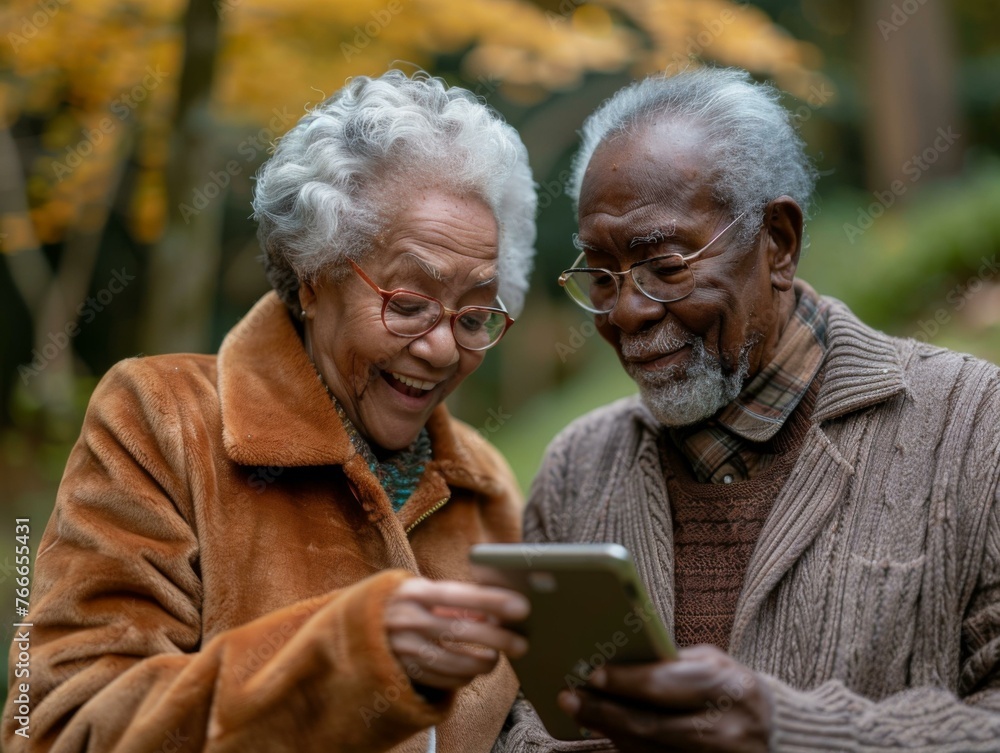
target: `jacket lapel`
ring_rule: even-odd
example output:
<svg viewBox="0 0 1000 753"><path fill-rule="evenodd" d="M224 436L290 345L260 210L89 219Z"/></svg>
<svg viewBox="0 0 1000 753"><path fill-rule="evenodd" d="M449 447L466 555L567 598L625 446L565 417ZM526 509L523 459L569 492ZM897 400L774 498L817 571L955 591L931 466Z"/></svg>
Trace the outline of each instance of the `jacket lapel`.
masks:
<svg viewBox="0 0 1000 753"><path fill-rule="evenodd" d="M242 465L287 467L344 464L355 452L333 405L307 354L286 307L272 291L265 295L229 333L220 347L218 358L218 375L225 451L232 460Z"/></svg>

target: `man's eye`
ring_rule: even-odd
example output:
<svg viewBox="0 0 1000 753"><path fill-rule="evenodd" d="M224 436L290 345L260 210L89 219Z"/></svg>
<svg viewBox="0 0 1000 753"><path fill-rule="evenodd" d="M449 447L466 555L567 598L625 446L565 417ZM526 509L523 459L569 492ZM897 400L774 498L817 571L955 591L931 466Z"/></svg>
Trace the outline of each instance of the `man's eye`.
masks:
<svg viewBox="0 0 1000 753"><path fill-rule="evenodd" d="M678 257L669 257L662 260L652 262L646 266L648 272L662 278L667 278L683 274L687 269L687 265Z"/></svg>

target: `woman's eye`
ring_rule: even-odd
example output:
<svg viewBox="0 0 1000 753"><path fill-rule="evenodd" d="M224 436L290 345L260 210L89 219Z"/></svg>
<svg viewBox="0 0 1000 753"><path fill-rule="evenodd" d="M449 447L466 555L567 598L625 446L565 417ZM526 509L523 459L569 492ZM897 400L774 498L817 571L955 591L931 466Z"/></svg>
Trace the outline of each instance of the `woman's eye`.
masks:
<svg viewBox="0 0 1000 753"><path fill-rule="evenodd" d="M468 312L459 317L458 323L466 330L470 332L476 332L483 328L489 316L488 312Z"/></svg>
<svg viewBox="0 0 1000 753"><path fill-rule="evenodd" d="M416 316L422 314L427 310L429 303L421 299L396 297L389 301L388 308L391 312L403 316Z"/></svg>

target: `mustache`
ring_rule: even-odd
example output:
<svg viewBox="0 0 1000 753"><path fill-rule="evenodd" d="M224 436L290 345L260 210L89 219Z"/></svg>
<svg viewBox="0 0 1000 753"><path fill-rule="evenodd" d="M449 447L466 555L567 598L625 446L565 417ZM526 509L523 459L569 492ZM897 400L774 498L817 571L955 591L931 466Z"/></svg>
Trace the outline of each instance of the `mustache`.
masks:
<svg viewBox="0 0 1000 753"><path fill-rule="evenodd" d="M619 347L622 357L628 360L639 359L654 355L671 352L694 342L694 338L674 325L665 322L653 330L633 335L622 333L619 339Z"/></svg>

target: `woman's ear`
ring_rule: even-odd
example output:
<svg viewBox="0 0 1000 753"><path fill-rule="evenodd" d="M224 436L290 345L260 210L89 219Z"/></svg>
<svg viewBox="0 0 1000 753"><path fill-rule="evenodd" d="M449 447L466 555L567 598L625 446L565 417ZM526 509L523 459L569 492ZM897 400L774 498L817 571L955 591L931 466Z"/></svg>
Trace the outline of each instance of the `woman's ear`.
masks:
<svg viewBox="0 0 1000 753"><path fill-rule="evenodd" d="M768 203L764 213L764 223L767 233L768 255L771 284L776 290L785 291L792 287L801 250L803 227L803 212L795 200L788 196L781 196Z"/></svg>
<svg viewBox="0 0 1000 753"><path fill-rule="evenodd" d="M309 318L313 315L316 301L316 292L314 287L310 282L304 281L300 281L298 292L298 296L300 307L299 318L303 320Z"/></svg>

